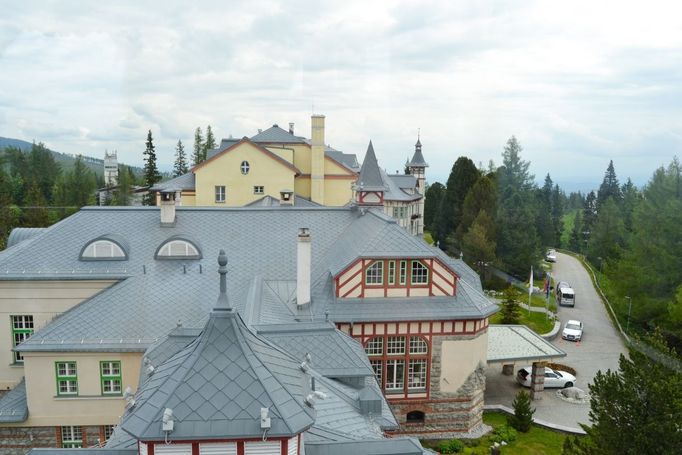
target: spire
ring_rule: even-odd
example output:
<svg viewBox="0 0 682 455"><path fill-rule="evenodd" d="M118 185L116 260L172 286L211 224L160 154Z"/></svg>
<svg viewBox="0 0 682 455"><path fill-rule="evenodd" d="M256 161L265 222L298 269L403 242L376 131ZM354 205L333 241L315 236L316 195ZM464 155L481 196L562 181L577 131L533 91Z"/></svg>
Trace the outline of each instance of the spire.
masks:
<svg viewBox="0 0 682 455"><path fill-rule="evenodd" d="M358 179L355 186L358 191L385 191L386 188L382 178L371 140L370 140L369 144L360 172Z"/></svg>
<svg viewBox="0 0 682 455"><path fill-rule="evenodd" d="M422 168L428 167L428 164L426 163L422 154L422 145L420 141L420 132L418 132L418 139L415 145L415 151L411 161L408 163L408 167L424 167Z"/></svg>
<svg viewBox="0 0 682 455"><path fill-rule="evenodd" d="M227 267L228 260L225 251L221 249L219 253L218 260L219 267L218 271L220 275L220 293L213 311L231 311L232 309L229 304L226 288L227 287L226 283Z"/></svg>

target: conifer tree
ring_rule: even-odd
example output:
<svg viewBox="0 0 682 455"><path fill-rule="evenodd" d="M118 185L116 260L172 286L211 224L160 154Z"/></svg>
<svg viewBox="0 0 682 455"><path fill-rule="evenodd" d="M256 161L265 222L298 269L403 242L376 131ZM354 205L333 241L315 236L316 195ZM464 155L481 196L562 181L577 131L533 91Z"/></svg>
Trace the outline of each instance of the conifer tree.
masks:
<svg viewBox="0 0 682 455"><path fill-rule="evenodd" d="M509 286L504 292L504 296L501 305L502 324L519 324L521 308L516 300L517 296L517 293L513 286Z"/></svg>
<svg viewBox="0 0 682 455"><path fill-rule="evenodd" d="M201 128L197 127L195 131L192 161L194 167L204 161L204 145L202 133Z"/></svg>
<svg viewBox="0 0 682 455"><path fill-rule="evenodd" d="M124 165L119 165L119 175L118 188L114 195L111 205L122 206L130 205L132 189L132 178L130 168Z"/></svg>
<svg viewBox="0 0 682 455"><path fill-rule="evenodd" d="M525 390L521 390L516 396L512 404L514 411L514 415L508 416L508 424L517 430L525 433L530 430L533 420L533 415L535 411L531 406L531 399L529 394Z"/></svg>
<svg viewBox="0 0 682 455"><path fill-rule="evenodd" d="M188 167L186 155L184 148L184 146L179 139L176 148L175 160L173 170L173 177L175 177L186 174L188 171Z"/></svg>
<svg viewBox="0 0 682 455"><path fill-rule="evenodd" d="M617 204L622 200L622 195L620 186L617 178L612 159L608 166L603 180L597 194L597 212L608 198L612 198Z"/></svg>
<svg viewBox="0 0 682 455"><path fill-rule="evenodd" d="M145 186L151 189L155 184L161 180L161 176L158 170L155 149L153 142L152 133L149 129L146 144L146 148L144 154L144 160L145 164L144 169ZM144 196L143 203L145 205L151 206L155 205L156 199L154 192L150 191Z"/></svg>
<svg viewBox="0 0 682 455"><path fill-rule="evenodd" d="M208 152L216 148L216 141L210 125L208 125L206 131L206 137L205 141L203 145L202 160L203 161L207 159Z"/></svg>

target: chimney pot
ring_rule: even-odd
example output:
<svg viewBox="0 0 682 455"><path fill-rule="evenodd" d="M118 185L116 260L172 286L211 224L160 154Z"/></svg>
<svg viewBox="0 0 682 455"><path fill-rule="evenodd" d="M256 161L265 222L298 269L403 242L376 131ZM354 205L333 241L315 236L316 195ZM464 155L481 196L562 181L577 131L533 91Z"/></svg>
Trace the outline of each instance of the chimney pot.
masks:
<svg viewBox="0 0 682 455"><path fill-rule="evenodd" d="M293 135L294 133L294 124L295 123L291 122L289 124L289 133Z"/></svg>
<svg viewBox="0 0 682 455"><path fill-rule="evenodd" d="M162 227L172 227L175 225L176 217L176 206L180 204L180 191L166 190L160 192L160 221Z"/></svg>

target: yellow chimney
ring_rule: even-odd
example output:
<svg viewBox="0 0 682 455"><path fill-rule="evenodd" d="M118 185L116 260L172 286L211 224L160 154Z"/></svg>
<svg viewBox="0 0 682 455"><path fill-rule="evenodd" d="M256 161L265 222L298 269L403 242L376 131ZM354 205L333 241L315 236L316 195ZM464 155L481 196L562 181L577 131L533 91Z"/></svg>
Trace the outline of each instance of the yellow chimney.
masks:
<svg viewBox="0 0 682 455"><path fill-rule="evenodd" d="M325 115L313 115L311 119L312 132L311 133L311 200L320 204L324 204L324 168L325 146Z"/></svg>

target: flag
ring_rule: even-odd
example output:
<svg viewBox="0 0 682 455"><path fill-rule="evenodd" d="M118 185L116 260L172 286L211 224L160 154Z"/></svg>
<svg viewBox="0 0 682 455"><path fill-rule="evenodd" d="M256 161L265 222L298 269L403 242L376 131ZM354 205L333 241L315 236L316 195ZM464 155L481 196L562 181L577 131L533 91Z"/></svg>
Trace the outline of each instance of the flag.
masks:
<svg viewBox="0 0 682 455"><path fill-rule="evenodd" d="M533 288L533 269L531 265L531 269L529 283L529 299L532 294Z"/></svg>

